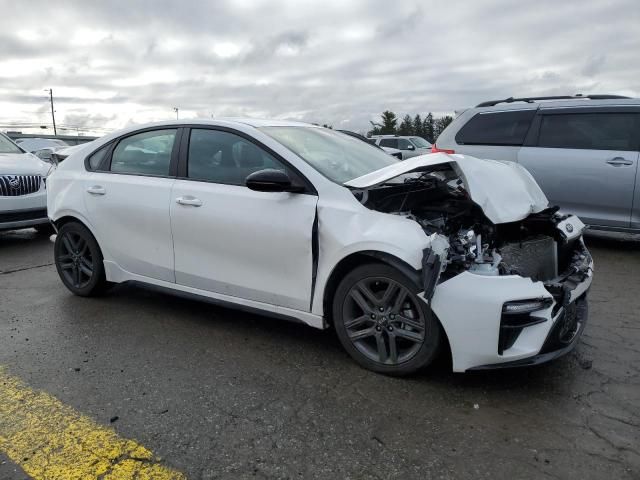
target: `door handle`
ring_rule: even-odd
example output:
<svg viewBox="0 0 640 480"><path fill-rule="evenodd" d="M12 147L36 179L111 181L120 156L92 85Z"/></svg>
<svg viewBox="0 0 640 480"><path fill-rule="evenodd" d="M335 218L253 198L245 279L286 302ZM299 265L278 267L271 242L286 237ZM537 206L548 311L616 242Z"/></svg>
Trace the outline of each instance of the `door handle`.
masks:
<svg viewBox="0 0 640 480"><path fill-rule="evenodd" d="M199 207L203 205L202 201L194 197L190 196L183 196L185 197L180 197L176 198L176 202L181 205L197 207Z"/></svg>
<svg viewBox="0 0 640 480"><path fill-rule="evenodd" d="M633 161L625 159L626 158L620 157L615 157L611 159L606 161L607 164L618 167L620 166L627 165L632 165Z"/></svg>
<svg viewBox="0 0 640 480"><path fill-rule="evenodd" d="M87 188L87 192L93 195L105 195L106 191L104 187L97 185L92 186Z"/></svg>

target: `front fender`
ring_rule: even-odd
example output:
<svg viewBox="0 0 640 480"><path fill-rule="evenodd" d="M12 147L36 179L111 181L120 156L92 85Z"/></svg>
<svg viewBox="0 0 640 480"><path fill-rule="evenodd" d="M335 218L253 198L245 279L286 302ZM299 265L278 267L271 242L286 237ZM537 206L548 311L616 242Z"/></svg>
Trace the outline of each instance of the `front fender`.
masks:
<svg viewBox="0 0 640 480"><path fill-rule="evenodd" d="M312 306L312 314L324 315L323 303L326 287L336 266L344 259L356 253L368 253L377 252L397 259L417 271L422 269L423 251L431 245L433 239L426 235L418 223L405 217L369 210L359 205L354 209L323 208L319 203L318 209L319 231L319 245L318 266Z"/></svg>

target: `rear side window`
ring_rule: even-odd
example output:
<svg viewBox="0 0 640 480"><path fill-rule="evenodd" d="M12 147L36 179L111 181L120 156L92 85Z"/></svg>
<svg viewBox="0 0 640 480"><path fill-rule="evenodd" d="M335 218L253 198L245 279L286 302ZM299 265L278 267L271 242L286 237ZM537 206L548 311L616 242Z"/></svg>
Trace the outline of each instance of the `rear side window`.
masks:
<svg viewBox="0 0 640 480"><path fill-rule="evenodd" d="M543 115L541 123L538 143L538 147L581 149L631 151L637 150L640 137L640 114L634 113L577 113L573 114L565 114Z"/></svg>
<svg viewBox="0 0 640 480"><path fill-rule="evenodd" d="M113 151L110 170L114 173L123 173L159 176L168 176L169 172L171 156L176 134L176 129L165 129L145 132L129 136L121 140Z"/></svg>
<svg viewBox="0 0 640 480"><path fill-rule="evenodd" d="M394 148L398 149L398 139L392 138L386 138L381 140L379 145L382 147Z"/></svg>
<svg viewBox="0 0 640 480"><path fill-rule="evenodd" d="M88 165L90 170L98 170L102 163L108 150L109 150L110 144L107 144L92 154L88 158Z"/></svg>
<svg viewBox="0 0 640 480"><path fill-rule="evenodd" d="M518 146L522 145L529 128L532 120L535 114L535 110L519 110L521 111L497 112L492 112L480 113L474 116L470 121L465 124L455 137L456 143L463 145L499 145Z"/></svg>

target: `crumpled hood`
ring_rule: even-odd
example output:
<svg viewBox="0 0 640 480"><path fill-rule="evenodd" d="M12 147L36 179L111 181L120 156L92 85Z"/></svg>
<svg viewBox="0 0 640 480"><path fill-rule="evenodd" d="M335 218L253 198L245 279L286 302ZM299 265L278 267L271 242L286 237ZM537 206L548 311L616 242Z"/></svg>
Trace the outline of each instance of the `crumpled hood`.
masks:
<svg viewBox="0 0 640 480"><path fill-rule="evenodd" d="M549 203L545 195L531 175L526 169L517 163L480 159L468 155L437 153L413 157L362 176L345 183L347 187L358 189L366 189L374 187L401 175L416 172L427 172L448 163L460 177L469 196L481 208L488 219L495 224L512 222L521 220L533 213L537 213L547 208Z"/></svg>
<svg viewBox="0 0 640 480"><path fill-rule="evenodd" d="M14 154L0 153L0 175L37 175L46 176L51 166L34 155L29 153Z"/></svg>

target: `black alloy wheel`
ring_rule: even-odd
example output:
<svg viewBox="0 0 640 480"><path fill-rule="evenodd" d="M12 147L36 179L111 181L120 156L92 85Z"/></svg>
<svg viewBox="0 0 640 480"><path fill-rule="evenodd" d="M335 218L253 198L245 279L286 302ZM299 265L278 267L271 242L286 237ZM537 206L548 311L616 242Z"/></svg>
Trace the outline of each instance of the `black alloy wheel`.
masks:
<svg viewBox="0 0 640 480"><path fill-rule="evenodd" d="M346 276L338 288L334 302L334 319L337 333L345 349L362 365L372 370L391 374L402 375L410 373L429 364L437 352L440 341L440 327L426 303L417 296L419 288L399 271L387 265L379 264L369 264L358 268Z"/></svg>
<svg viewBox="0 0 640 480"><path fill-rule="evenodd" d="M76 295L85 296L90 296L101 292L107 285L105 277L102 254L95 239L89 230L79 223L71 222L63 226L56 237L54 249L55 264L60 277L66 287Z"/></svg>

